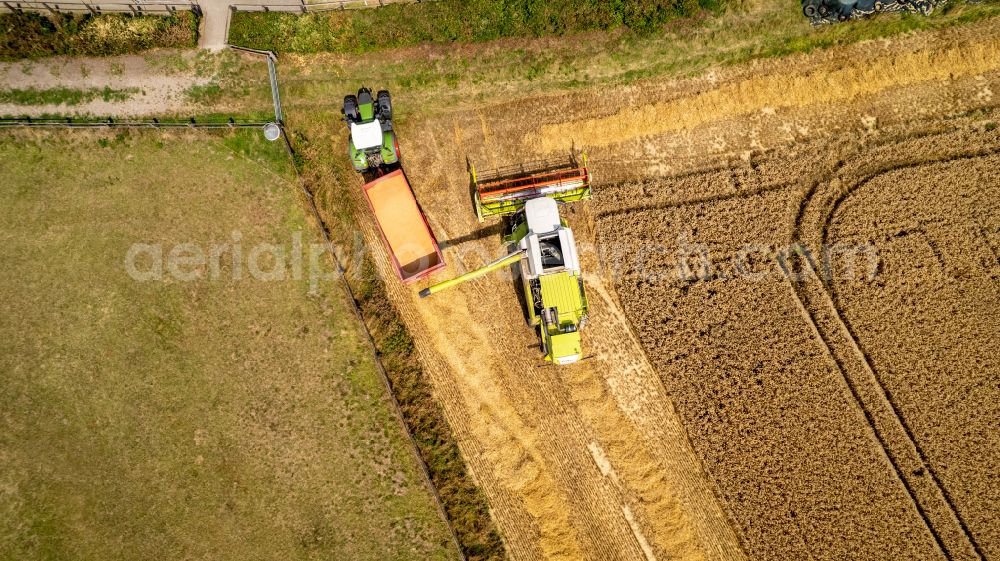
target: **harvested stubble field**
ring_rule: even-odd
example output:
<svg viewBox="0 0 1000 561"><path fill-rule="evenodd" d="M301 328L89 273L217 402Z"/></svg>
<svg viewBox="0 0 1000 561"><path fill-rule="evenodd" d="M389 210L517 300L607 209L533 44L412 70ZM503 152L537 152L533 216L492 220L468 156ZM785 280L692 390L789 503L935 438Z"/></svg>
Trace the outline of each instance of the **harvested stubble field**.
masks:
<svg viewBox="0 0 1000 561"><path fill-rule="evenodd" d="M356 183L339 176L314 176L325 216L335 225L344 201L353 212L395 308L413 336L415 348L472 472L483 489L511 559L989 559L997 557L996 401L996 260L983 245L971 259L959 244L935 243L937 251L954 251L968 281L895 279L900 266L879 236L895 228L879 218L917 208L893 202L912 191L892 170L921 162L948 161L969 179L961 182L944 169L920 168L928 201L946 184L956 190L946 219L923 213L893 218L908 230L960 231L965 240L983 238L997 251L997 215L983 184L995 183L996 115L994 93L1000 85L1000 60L995 55L1000 21L719 70L691 79L654 80L635 86L560 92L475 105L470 101L400 111L400 139L408 176L452 267L439 280L499 256L497 225L476 223L469 200L468 161L481 169L562 154L574 146L588 150L597 182L595 200L565 210L581 247L593 312L584 339L590 358L566 369L540 366L509 277L489 276L423 301L396 281ZM874 247L876 280L846 280L841 260L834 279L790 283L778 265L805 275L808 269L796 251L774 252L799 241L812 249L825 241L834 244L869 240ZM886 185L873 209L842 195L856 181ZM307 112L336 112L314 96L287 101L292 122ZM312 145L340 145L342 132L307 125L302 129ZM954 304L942 311L935 281L952 292ZM402 90L395 103L401 108L426 92ZM873 310L871 299L879 299L907 321ZM685 249L688 277L677 278L678 248ZM922 321L922 339L909 337L907 326ZM710 253L710 274L700 268L702 247ZM856 256L863 276L870 252Z"/></svg>

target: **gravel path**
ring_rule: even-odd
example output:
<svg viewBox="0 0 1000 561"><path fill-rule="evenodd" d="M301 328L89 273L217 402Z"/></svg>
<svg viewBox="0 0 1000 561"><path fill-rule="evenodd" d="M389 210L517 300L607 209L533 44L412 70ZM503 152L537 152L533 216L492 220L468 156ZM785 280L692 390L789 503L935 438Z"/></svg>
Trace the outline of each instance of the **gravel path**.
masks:
<svg viewBox="0 0 1000 561"><path fill-rule="evenodd" d="M41 60L12 63L0 63L0 78L6 89L50 89L62 87L76 89L101 89L108 87L114 90L138 90L125 101L105 101L102 97L76 105L55 104L41 105L19 105L0 102L0 115L15 116L40 116L48 114L132 117L169 114L192 108L186 92L192 86L209 84L212 80L212 75L198 75L193 62L197 51L161 53L157 56L128 56L93 58L87 57L55 57Z"/></svg>

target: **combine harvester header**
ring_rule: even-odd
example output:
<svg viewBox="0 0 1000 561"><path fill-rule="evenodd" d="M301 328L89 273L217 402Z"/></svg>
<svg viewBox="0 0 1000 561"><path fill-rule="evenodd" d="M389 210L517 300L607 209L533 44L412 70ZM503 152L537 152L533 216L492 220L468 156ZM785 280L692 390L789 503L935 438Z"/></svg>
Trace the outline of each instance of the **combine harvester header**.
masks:
<svg viewBox="0 0 1000 561"><path fill-rule="evenodd" d="M570 202L588 199L591 195L591 178L585 153L578 158L574 154L563 160L550 160L501 168L482 174L477 174L475 167L470 166L476 212L480 222L484 222L486 217L510 215L521 209L527 200L540 197L549 197L561 202Z"/></svg>

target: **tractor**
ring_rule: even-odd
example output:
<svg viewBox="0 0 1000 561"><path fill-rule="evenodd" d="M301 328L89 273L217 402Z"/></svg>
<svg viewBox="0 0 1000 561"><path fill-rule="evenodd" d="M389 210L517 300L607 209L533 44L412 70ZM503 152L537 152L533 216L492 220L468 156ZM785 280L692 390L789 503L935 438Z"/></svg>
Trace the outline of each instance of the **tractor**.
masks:
<svg viewBox="0 0 1000 561"><path fill-rule="evenodd" d="M382 90L373 98L370 88L361 87L356 95L345 95L342 112L350 132L348 153L354 168L359 173L374 172L373 175L380 176L399 167L400 156L398 144L393 126L391 97L388 91Z"/></svg>
<svg viewBox="0 0 1000 561"><path fill-rule="evenodd" d="M503 240L510 254L483 267L426 288L419 293L422 298L511 265L520 278L525 298L527 323L538 329L541 350L546 360L558 365L572 364L582 358L581 330L588 318L588 305L573 233L559 214L560 202L590 198L590 175L584 164L580 167L572 157L569 165L533 171L524 171L503 177L496 176L480 181L472 170L476 212L478 217L502 215L507 217L507 234Z"/></svg>

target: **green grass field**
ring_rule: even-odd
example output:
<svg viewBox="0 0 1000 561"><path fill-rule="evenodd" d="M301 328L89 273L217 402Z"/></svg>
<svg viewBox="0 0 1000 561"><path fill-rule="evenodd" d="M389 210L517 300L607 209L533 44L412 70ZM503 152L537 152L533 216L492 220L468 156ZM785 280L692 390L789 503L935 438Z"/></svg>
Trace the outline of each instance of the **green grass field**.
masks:
<svg viewBox="0 0 1000 561"><path fill-rule="evenodd" d="M451 543L387 400L359 328L337 285L327 279L311 294L308 277L295 281L293 268L274 269L275 259L256 261L263 271L285 270L286 280L251 279L249 254L260 244L275 244L291 253L297 231L307 248L313 237L300 209L290 169L278 145L266 145L257 132L219 134L148 132L116 135L75 131L71 133L0 132L0 159L6 178L0 193L0 260L0 299L4 304L0 327L0 560L270 559L433 560L455 558ZM174 261L176 275L165 269L162 280L137 281L126 272L126 257L134 243L162 245L164 258L182 242L203 248L229 243L218 270ZM151 277L155 259L146 251L133 264ZM238 237L242 259L232 259ZM184 281L195 270L201 278Z"/></svg>
<svg viewBox="0 0 1000 561"><path fill-rule="evenodd" d="M115 89L106 86L102 89L96 88L78 89L61 87L46 89L37 89L33 88L5 90L0 91L0 103L8 103L28 106L33 105L60 104L70 106L88 102L98 98L107 102L128 100L134 95L140 93L139 88Z"/></svg>

